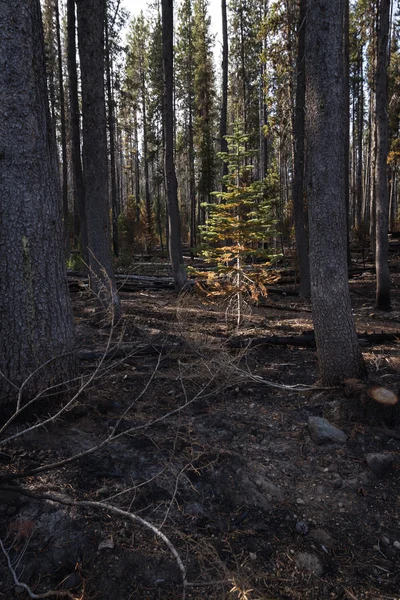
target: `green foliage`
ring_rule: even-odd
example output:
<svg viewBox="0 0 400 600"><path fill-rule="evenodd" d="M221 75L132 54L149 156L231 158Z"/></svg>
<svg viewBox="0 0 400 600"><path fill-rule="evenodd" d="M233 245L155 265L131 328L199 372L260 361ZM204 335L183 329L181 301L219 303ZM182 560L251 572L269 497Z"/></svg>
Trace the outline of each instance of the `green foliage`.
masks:
<svg viewBox="0 0 400 600"><path fill-rule="evenodd" d="M276 223L273 217L273 199L267 196L268 190L274 189L274 181L250 181L253 167L246 164L246 159L253 155L254 151L246 150L247 136L241 132L240 127L236 124L233 135L226 136L228 143L228 153L220 153L221 158L228 164L228 174L223 178L227 191L214 193L220 203L204 203L208 217L202 231L204 241L202 255L206 261L215 267L202 289L208 292L211 297L237 296L240 305L243 294L255 298L266 293L266 284L274 279L274 274L266 270L276 256L264 247L275 234Z"/></svg>

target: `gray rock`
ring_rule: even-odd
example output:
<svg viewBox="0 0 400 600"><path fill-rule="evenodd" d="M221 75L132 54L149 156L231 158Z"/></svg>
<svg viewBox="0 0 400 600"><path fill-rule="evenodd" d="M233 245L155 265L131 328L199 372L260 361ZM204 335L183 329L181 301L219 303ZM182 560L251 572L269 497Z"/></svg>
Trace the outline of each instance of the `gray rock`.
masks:
<svg viewBox="0 0 400 600"><path fill-rule="evenodd" d="M386 547L388 547L390 545L390 541L388 537L383 535L382 535L380 539L381 544Z"/></svg>
<svg viewBox="0 0 400 600"><path fill-rule="evenodd" d="M323 566L320 560L317 555L303 552L299 552L295 557L295 563L298 570L304 573L316 575L318 577L322 576L323 572Z"/></svg>
<svg viewBox="0 0 400 600"><path fill-rule="evenodd" d="M308 427L311 438L317 445L335 444L342 445L346 443L347 435L341 430L330 423L326 419L319 417L309 417L308 422Z"/></svg>
<svg viewBox="0 0 400 600"><path fill-rule="evenodd" d="M389 453L370 453L366 455L366 461L368 466L375 475L379 476L383 476L389 471L390 471L394 463L394 456Z"/></svg>
<svg viewBox="0 0 400 600"><path fill-rule="evenodd" d="M307 535L309 531L309 527L307 523L304 521L299 521L296 525L296 531L302 535Z"/></svg>
<svg viewBox="0 0 400 600"><path fill-rule="evenodd" d="M394 547L398 550L400 550L400 542L398 541L394 541L393 544Z"/></svg>

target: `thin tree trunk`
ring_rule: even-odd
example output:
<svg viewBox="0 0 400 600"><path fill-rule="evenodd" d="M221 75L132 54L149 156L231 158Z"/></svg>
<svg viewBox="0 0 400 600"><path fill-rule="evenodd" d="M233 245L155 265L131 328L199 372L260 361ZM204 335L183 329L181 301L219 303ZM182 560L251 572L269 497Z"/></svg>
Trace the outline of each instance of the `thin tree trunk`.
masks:
<svg viewBox="0 0 400 600"><path fill-rule="evenodd" d="M389 205L387 171L388 139L388 118L387 114L388 96L388 78L387 74L388 62L389 19L390 11L390 0L380 0L379 5L377 35L377 62L376 85L376 145L377 149L376 164L376 308L383 310L390 310L390 276L388 260L388 227Z"/></svg>
<svg viewBox="0 0 400 600"><path fill-rule="evenodd" d="M62 198L64 241L65 256L68 257L70 253L69 235L68 226L68 171L67 150L66 127L65 107L64 88L63 78L62 53L59 8L59 1L55 0L56 31L58 62L58 76L59 82L60 104L61 132L62 167Z"/></svg>
<svg viewBox="0 0 400 600"><path fill-rule="evenodd" d="M108 20L106 10L105 25L105 58L106 70L107 92L108 125L109 137L110 168L111 184L111 199L112 221L112 235L113 251L115 256L119 257L118 226L118 218L119 214L117 196L116 166L115 153L115 130L114 105L112 93L111 76L111 65L109 41Z"/></svg>
<svg viewBox="0 0 400 600"><path fill-rule="evenodd" d="M344 80L345 115L346 121L346 125L344 133L345 155L345 175L344 173L345 189L346 219L346 233L347 255L348 266L351 264L350 245L350 191L349 187L350 183L350 132L349 128L350 116L350 107L349 68L350 64L349 45L349 0L344 0L343 25L343 58Z"/></svg>
<svg viewBox="0 0 400 600"><path fill-rule="evenodd" d="M359 79L358 104L358 116L357 145L358 149L357 154L357 168L356 187L357 191L356 196L356 225L359 229L362 224L363 189L362 184L363 153L363 140L364 118L364 96L363 89L364 85L363 70L363 62L362 49L359 54Z"/></svg>
<svg viewBox="0 0 400 600"><path fill-rule="evenodd" d="M305 87L306 79L304 50L305 52L306 10L306 0L300 0L300 7L298 29L297 33L298 39L298 44L296 66L296 74L297 78L294 125L293 137L294 145L293 203L294 221L295 228L296 247L299 266L300 278L300 295L304 297L310 297L310 279L308 245L308 240L304 202L304 162L305 140Z"/></svg>
<svg viewBox="0 0 400 600"><path fill-rule="evenodd" d="M222 18L222 32L223 42L222 65L222 97L220 121L220 152L228 152L228 144L225 138L227 134L227 119L228 97L228 41L227 18L227 11L226 0L221 0ZM228 167L226 161L222 161L221 175L221 179L228 174ZM222 180L222 191L226 191L226 186Z"/></svg>
<svg viewBox="0 0 400 600"><path fill-rule="evenodd" d="M80 116L78 94L78 87L76 57L76 49L75 4L74 0L67 0L67 45L69 92L70 124L70 132L72 164L74 187L75 202L78 208L79 220L79 227L82 255L85 265L89 265L87 223L85 205L85 192L80 150Z"/></svg>
<svg viewBox="0 0 400 600"><path fill-rule="evenodd" d="M173 114L173 0L162 0L162 21L164 94L163 95L163 111L165 150L165 177L168 211L169 233L169 252L173 276L176 290L181 292L187 281L183 260L180 217L178 204L177 183L173 154L173 144L174 138L173 123L174 119Z"/></svg>
<svg viewBox="0 0 400 600"><path fill-rule="evenodd" d="M345 150L344 146L346 123L345 93L343 59L343 31L344 1L308 0L306 42L306 124L309 171L308 191L309 195L310 266L313 317L321 378L324 384L335 385L347 378L358 377L363 373L363 364L352 314L348 284L346 228L345 175Z"/></svg>
<svg viewBox="0 0 400 600"><path fill-rule="evenodd" d="M117 321L120 317L120 303L116 289L111 256L111 244L108 193L108 171L105 96L104 91L104 42L105 0L77 0L78 16L78 34L82 87L83 143L83 158L85 189L85 199L88 227L89 257L89 279L91 289L99 301L100 316L110 321Z"/></svg>
<svg viewBox="0 0 400 600"><path fill-rule="evenodd" d="M33 377L26 391L30 395L64 381L68 382L75 375L72 351L74 342L73 320L69 299L62 239L61 195L55 138L49 111L46 83L43 30L39 0L0 0L0 54L2 63L6 68L0 68L0 238L1 242L0 263L0 382L2 404L16 395L15 386L20 386L27 376L42 365L37 377Z"/></svg>
<svg viewBox="0 0 400 600"><path fill-rule="evenodd" d="M148 153L147 128L146 94L145 81L145 74L142 68L141 79L142 77L142 107L143 129L143 159L144 169L145 191L146 221L146 251L151 247L152 241L153 231L151 199L150 193L149 176Z"/></svg>

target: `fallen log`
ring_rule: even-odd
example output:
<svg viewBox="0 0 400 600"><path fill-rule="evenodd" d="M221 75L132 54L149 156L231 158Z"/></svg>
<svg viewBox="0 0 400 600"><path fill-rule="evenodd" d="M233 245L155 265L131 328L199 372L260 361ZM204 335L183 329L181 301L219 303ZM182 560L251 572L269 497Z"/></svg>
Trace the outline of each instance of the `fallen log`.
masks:
<svg viewBox="0 0 400 600"><path fill-rule="evenodd" d="M227 343L228 347L233 348L254 347L264 345L279 345L315 347L315 336L314 332L308 332L305 334L294 336L271 336L255 338L234 337L229 339ZM381 332L369 334L365 333L358 334L358 339L362 345L373 344L378 344L388 342L396 342L400 336L400 332L390 333Z"/></svg>

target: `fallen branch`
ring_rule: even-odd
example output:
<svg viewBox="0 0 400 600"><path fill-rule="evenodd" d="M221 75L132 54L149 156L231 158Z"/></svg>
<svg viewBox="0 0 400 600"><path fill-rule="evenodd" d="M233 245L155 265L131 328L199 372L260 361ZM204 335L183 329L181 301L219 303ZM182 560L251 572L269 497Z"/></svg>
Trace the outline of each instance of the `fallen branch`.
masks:
<svg viewBox="0 0 400 600"><path fill-rule="evenodd" d="M264 345L283 345L316 347L314 331L303 335L291 336L271 336L256 338L233 337L228 340L227 345L231 348L235 348L252 347ZM400 332L390 333L383 332L368 334L366 333L358 334L358 338L360 342L372 344L378 344L388 342L395 342L400 336Z"/></svg>
<svg viewBox="0 0 400 600"><path fill-rule="evenodd" d="M159 538L164 542L174 557L181 573L182 579L182 600L185 600L186 594L186 589L188 584L186 570L183 562L178 552L175 547L166 535L151 523L135 514L113 506L107 503L96 501L76 501L65 496L49 494L37 495L24 488L17 488L8 485L4 489L15 491L22 495L38 499L47 500L69 506L99 508L124 517L149 529ZM31 598L47 598L51 595L48 591L45 595L31 595ZM69 592L62 592L65 596L69 593L68 597L74 600ZM21 585L28 591L28 586L19 583L15 585ZM9 563L9 567L12 566L8 556ZM1 545L3 550L4 547L0 540ZM57 593L53 591L53 596ZM16 573L13 570L13 575Z"/></svg>
<svg viewBox="0 0 400 600"><path fill-rule="evenodd" d="M11 559L9 553L6 549L4 545L2 540L0 538L0 547L3 553L6 558L8 568L13 578L14 584L19 587L24 589L28 594L30 598L35 599L43 599L53 597L60 597L67 598L71 600L77 600L77 597L72 595L69 591L63 590L50 590L46 592L37 594L33 592L29 586L19 580L15 570L13 567Z"/></svg>

